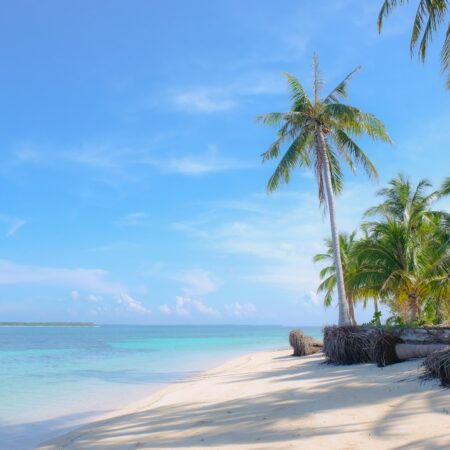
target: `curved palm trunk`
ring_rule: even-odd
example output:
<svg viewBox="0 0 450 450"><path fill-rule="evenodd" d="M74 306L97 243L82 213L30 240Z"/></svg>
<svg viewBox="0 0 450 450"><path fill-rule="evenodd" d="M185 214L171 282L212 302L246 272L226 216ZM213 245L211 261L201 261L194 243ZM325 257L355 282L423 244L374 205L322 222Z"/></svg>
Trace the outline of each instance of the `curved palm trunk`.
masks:
<svg viewBox="0 0 450 450"><path fill-rule="evenodd" d="M346 296L349 307L349 312L352 324L352 325L356 326L357 324L355 317L354 308L354 303L352 298L351 295L347 294Z"/></svg>
<svg viewBox="0 0 450 450"><path fill-rule="evenodd" d="M318 125L316 135L318 149L322 156L323 162L323 173L325 180L326 195L330 219L331 233L334 255L338 296L339 312L339 317L338 326L348 326L352 324L349 305L346 298L340 250L334 203L334 198L329 161L325 149L325 145L323 133Z"/></svg>

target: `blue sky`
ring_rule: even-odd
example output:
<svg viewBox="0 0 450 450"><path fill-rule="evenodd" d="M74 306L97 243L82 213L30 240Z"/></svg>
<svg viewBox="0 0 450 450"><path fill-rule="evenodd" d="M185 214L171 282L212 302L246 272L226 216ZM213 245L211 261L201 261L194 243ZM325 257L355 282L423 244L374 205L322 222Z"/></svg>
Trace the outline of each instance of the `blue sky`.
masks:
<svg viewBox="0 0 450 450"><path fill-rule="evenodd" d="M431 47L425 66L410 58L408 40L413 8L401 8L389 18L380 37L376 30L376 15L382 0L274 1L115 1L17 1L4 3L0 20L0 142L2 154L0 212L0 320L90 320L100 323L239 323L317 325L336 321L337 309L323 310L321 298L315 295L319 268L311 262L312 255L320 251L329 226L318 208L314 181L308 170L294 175L292 183L270 197L265 194L265 184L275 164L261 165L260 156L274 137L274 130L256 125L255 116L264 112L285 110L290 106L283 72L293 73L309 88L311 55L317 51L325 81L331 86L358 64L364 67L351 84L350 102L382 118L394 142L392 146L361 141L380 172L379 183L368 182L362 175L346 174L344 194L337 201L339 226L345 232L356 227L364 210L374 203L374 192L399 172L439 184L449 171L450 107L438 61L438 41ZM370 318L372 311L358 311L359 320Z"/></svg>

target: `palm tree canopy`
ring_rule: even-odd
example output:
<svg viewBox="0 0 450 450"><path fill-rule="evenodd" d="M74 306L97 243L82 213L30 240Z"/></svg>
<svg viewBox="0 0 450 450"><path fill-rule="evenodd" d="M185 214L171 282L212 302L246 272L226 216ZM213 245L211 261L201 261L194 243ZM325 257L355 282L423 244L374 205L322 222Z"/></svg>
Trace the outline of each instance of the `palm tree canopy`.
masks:
<svg viewBox="0 0 450 450"><path fill-rule="evenodd" d="M333 245L331 239L325 239L326 250L325 253L316 254L313 258L313 262L328 262L329 264L320 271L320 276L321 282L317 288L318 293L324 293L324 306L329 307L332 302L332 294L336 287L336 270L334 260L334 256ZM347 280L349 273L353 271L352 253L356 239L356 231L349 234L345 233L339 233L339 239L341 259L345 284L347 288Z"/></svg>
<svg viewBox="0 0 450 450"><path fill-rule="evenodd" d="M317 150L318 129L324 137L324 149L329 162L333 189L336 194L342 190L342 159L353 172L356 165L361 165L370 177L375 177L377 173L371 161L354 140L356 136L367 135L374 139L391 142L383 124L372 114L366 113L341 101L346 98L348 83L360 67L353 69L328 95L321 97L323 85L316 57L313 57L313 94L310 100L299 80L290 74L286 74L291 96L291 107L289 111L265 114L257 118L261 123L278 127L277 138L262 155L262 162L278 158L283 145L288 145L267 185L268 192L274 191L280 183L289 181L292 169L303 166L314 168L318 187L318 193L321 204L325 203L324 171L324 155Z"/></svg>
<svg viewBox="0 0 450 450"><path fill-rule="evenodd" d="M354 283L354 278L364 269L361 265L357 258L357 251L360 246L360 240L357 239L356 230L351 233L340 233L339 238L341 258L347 297L354 301L362 300L365 307L369 299L381 299L382 297L377 290L372 288L369 284L362 285L359 279ZM325 253L316 254L313 258L313 262L325 262L330 263L322 269L319 274L321 281L316 292L324 294L324 306L329 307L332 302L332 296L336 286L336 271L333 254L333 248L331 239L325 239L326 248Z"/></svg>
<svg viewBox="0 0 450 450"><path fill-rule="evenodd" d="M429 299L434 302L444 301L448 303L450 296L450 215L444 211L431 210L432 203L445 194L445 190L426 192L431 186L426 180L422 180L415 186L405 177L399 176L390 181L388 188L381 189L378 193L383 199L382 203L366 211L366 216L378 215L381 219L363 224L367 238L356 244L355 253L359 268L351 280L353 288L369 287L390 298L394 307L404 307L411 298L419 303Z"/></svg>
<svg viewBox="0 0 450 450"><path fill-rule="evenodd" d="M450 9L450 0L419 0L417 9L413 24L410 41L410 48L411 54L418 45L418 54L422 62L425 60L427 48L441 24L445 24L447 14ZM450 22L447 22L447 28L445 32L444 42L441 51L441 64L443 72L448 72L446 84L450 90ZM378 16L378 28L381 33L384 19L398 6L406 4L410 0L384 0Z"/></svg>
<svg viewBox="0 0 450 450"><path fill-rule="evenodd" d="M389 186L378 191L377 195L383 198L383 202L378 205L368 209L365 213L366 218L379 214L388 220L394 220L400 222L407 223L412 227L418 226L430 220L435 216L443 217L444 212L433 211L429 209L430 205L438 199L441 194L440 191L425 192L432 186L427 180L423 179L414 187L410 180L401 174L389 182Z"/></svg>
<svg viewBox="0 0 450 450"><path fill-rule="evenodd" d="M441 197L442 196L450 195L450 177L447 177L444 181L441 188L440 193Z"/></svg>

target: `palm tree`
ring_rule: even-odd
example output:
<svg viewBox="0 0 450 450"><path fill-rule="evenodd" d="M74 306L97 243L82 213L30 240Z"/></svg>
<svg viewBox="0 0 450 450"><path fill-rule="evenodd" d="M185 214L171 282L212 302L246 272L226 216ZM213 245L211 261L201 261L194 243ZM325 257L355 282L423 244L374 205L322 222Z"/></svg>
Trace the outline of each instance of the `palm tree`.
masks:
<svg viewBox="0 0 450 450"><path fill-rule="evenodd" d="M422 180L414 187L409 180L402 176L390 180L389 187L382 189L377 194L385 199L378 205L368 210L366 216L380 216L382 220L365 223L363 227L368 234L365 240L359 243L355 251L359 267L358 272L352 279L355 288L369 287L382 295L390 297L392 309L403 310L407 321L415 321L420 313L421 304L428 299L434 301L439 310L439 302L448 298L450 291L449 275L450 271L450 235L448 225L449 215L442 211L430 210L431 205L443 194L437 190L427 194L425 190L431 186L426 180Z"/></svg>
<svg viewBox="0 0 450 450"><path fill-rule="evenodd" d="M443 45L441 51L441 64L443 73L448 72L446 84L447 88L450 89L450 23L448 23L446 18L450 4L449 0L419 0L417 10L413 24L410 41L410 51L413 52L417 45L419 57L423 63L425 59L428 44L432 42L433 36L441 24L447 23L447 28ZM379 13L378 20L378 26L379 32L381 32L384 18L388 16L395 7L408 3L409 0L385 0Z"/></svg>
<svg viewBox="0 0 450 450"><path fill-rule="evenodd" d="M430 194L425 191L432 186L427 179L420 180L415 188L409 179L400 174L389 182L388 187L381 189L376 194L384 199L379 205L368 209L365 213L366 217L380 215L387 220L393 220L397 222L402 222L410 227L412 232L415 228L429 224L433 217L442 218L445 213L438 211L434 211L429 209L432 204L443 194L441 191L432 191Z"/></svg>
<svg viewBox="0 0 450 450"><path fill-rule="evenodd" d="M450 195L450 177L447 177L444 181L441 187L440 194L442 196Z"/></svg>
<svg viewBox="0 0 450 450"><path fill-rule="evenodd" d="M346 96L348 82L359 68L353 70L324 98L319 97L323 86L316 56L313 57L313 98L309 99L299 81L291 75L286 74L291 93L291 109L287 112L266 114L258 117L259 121L268 125L279 126L277 138L262 156L263 161L278 158L282 145L289 142L289 146L277 166L267 185L268 192L274 191L281 181L289 182L291 170L298 166L313 167L318 187L319 203L324 206L327 202L331 227L331 235L336 271L339 306L339 326L351 324L349 305L346 299L336 220L334 201L334 195L342 190L342 179L341 158L353 171L356 164L360 164L370 177L376 177L376 169L364 152L354 141L352 137L366 134L372 138L388 142L390 141L383 124L373 115L341 102Z"/></svg>
<svg viewBox="0 0 450 450"><path fill-rule="evenodd" d="M356 232L352 232L351 234L339 233L339 243L346 298L348 302L351 321L352 325L356 325L356 321L354 311L354 304L356 292L349 288L349 277L356 269L352 255L356 239ZM320 271L320 277L321 281L316 292L325 294L324 299L324 306L327 307L331 306L333 293L336 288L337 279L336 274L336 268L334 262L334 249L331 239L325 239L326 249L325 253L316 254L313 258L314 262L327 262L331 263Z"/></svg>
<svg viewBox="0 0 450 450"><path fill-rule="evenodd" d="M354 310L354 305L358 300L363 302L363 306L366 307L369 300L373 300L375 313L378 313L378 301L382 299L378 292L368 286L362 286L353 282L354 278L361 270L356 257L356 251L358 247L358 241L356 237L356 230L349 234L345 233L340 233L339 238L341 258L343 273L346 297L348 301L352 325L357 325ZM320 273L321 282L318 287L317 292L324 293L324 306L327 307L331 306L333 293L336 287L336 272L334 262L332 241L329 239L325 239L326 249L325 253L316 254L313 258L313 262L329 262L330 264L322 269Z"/></svg>
<svg viewBox="0 0 450 450"><path fill-rule="evenodd" d="M438 241L431 239L429 234L420 232L411 233L403 223L392 221L384 221L372 225L372 232L369 238L359 243L356 251L360 269L354 276L352 280L353 285L357 287L374 289L389 298L391 309L401 313L409 323L415 321L420 317L422 303L430 298L437 302L448 297L450 293L449 284L450 256L449 247Z"/></svg>

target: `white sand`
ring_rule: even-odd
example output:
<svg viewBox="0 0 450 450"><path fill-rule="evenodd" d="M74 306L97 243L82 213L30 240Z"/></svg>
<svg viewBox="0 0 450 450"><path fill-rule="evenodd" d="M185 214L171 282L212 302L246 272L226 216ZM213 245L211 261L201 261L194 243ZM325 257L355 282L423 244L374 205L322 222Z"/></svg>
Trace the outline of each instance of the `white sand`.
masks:
<svg viewBox="0 0 450 450"><path fill-rule="evenodd" d="M120 411L114 416L85 426L40 446L41 450L71 449L96 450L125 449L270 449L312 449L317 450L342 449L409 449L419 450L450 449L450 391L439 388L436 382L419 381L417 369L420 361L411 361L380 369L373 365L364 365L339 367L321 364L324 358L318 355L302 358L291 358L288 350L257 353L236 359L191 380L171 385L141 402Z"/></svg>

